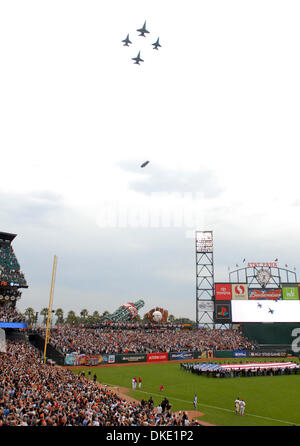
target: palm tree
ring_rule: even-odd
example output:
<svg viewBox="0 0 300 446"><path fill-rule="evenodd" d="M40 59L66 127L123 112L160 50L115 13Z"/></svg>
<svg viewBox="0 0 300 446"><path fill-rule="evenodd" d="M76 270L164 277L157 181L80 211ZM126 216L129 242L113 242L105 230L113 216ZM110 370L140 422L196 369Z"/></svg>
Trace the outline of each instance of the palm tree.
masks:
<svg viewBox="0 0 300 446"><path fill-rule="evenodd" d="M81 309L80 315L83 320L83 322L87 319L88 315L88 311L87 309L83 309L82 311Z"/></svg>
<svg viewBox="0 0 300 446"><path fill-rule="evenodd" d="M41 316L45 317L43 319L43 325L46 325L47 323L48 312L48 308L44 307L46 308L42 308L42 310L40 312Z"/></svg>
<svg viewBox="0 0 300 446"><path fill-rule="evenodd" d="M78 318L73 310L70 310L68 313L67 317L65 321L65 323L67 323L73 325L77 325L78 323Z"/></svg>
<svg viewBox="0 0 300 446"><path fill-rule="evenodd" d="M55 313L56 318L57 316L56 324L63 324L64 322L64 316L63 318L64 314L63 309L59 308L58 308Z"/></svg>
<svg viewBox="0 0 300 446"><path fill-rule="evenodd" d="M94 323L100 322L99 321L101 317L98 311L94 311L92 317Z"/></svg>
<svg viewBox="0 0 300 446"><path fill-rule="evenodd" d="M175 320L175 319L174 315L170 314L168 317L168 321L170 322L174 322Z"/></svg>
<svg viewBox="0 0 300 446"><path fill-rule="evenodd" d="M33 308L32 307L28 307L25 311L24 314L27 319L29 323L29 325L32 325L35 321L35 312Z"/></svg>

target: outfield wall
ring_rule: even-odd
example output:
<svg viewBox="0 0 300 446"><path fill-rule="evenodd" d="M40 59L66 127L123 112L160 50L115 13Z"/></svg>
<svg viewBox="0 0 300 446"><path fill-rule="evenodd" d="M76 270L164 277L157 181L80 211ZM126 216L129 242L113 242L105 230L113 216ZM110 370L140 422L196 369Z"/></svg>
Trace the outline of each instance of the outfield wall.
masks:
<svg viewBox="0 0 300 446"><path fill-rule="evenodd" d="M258 344L265 345L287 345L291 346L297 335L300 335L296 333L297 328L300 334L300 323L245 323L241 324L242 330L245 337L252 341L256 341Z"/></svg>
<svg viewBox="0 0 300 446"><path fill-rule="evenodd" d="M74 353L66 355L65 361L65 365L70 366L92 366L109 364L142 363L164 362L167 361L184 361L201 359L228 358L238 358L283 357L289 357L293 356L291 352L284 352L260 350L251 351L241 350L216 351L208 350L209 351L185 352L168 352L129 354L104 354L94 355L76 354Z"/></svg>

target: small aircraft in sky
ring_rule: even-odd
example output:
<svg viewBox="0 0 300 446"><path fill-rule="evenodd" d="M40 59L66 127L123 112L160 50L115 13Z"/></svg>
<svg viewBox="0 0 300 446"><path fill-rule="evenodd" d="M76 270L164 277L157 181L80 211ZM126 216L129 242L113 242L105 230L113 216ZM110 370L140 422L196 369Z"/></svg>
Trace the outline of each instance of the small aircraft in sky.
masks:
<svg viewBox="0 0 300 446"><path fill-rule="evenodd" d="M259 302L257 305L260 309L262 306Z"/></svg>
<svg viewBox="0 0 300 446"><path fill-rule="evenodd" d="M129 44L133 44L132 43L129 38L129 33L126 38L127 39L125 39L121 41L125 44L122 46L129 46Z"/></svg>
<svg viewBox="0 0 300 446"><path fill-rule="evenodd" d="M146 161L139 167L143 168L148 165L150 161Z"/></svg>
<svg viewBox="0 0 300 446"><path fill-rule="evenodd" d="M135 58L132 58L132 60L136 61L133 63L137 64L140 64L140 62L144 62L143 58L142 60L140 56L140 50L138 54Z"/></svg>
<svg viewBox="0 0 300 446"><path fill-rule="evenodd" d="M145 34L145 33L149 33L150 32L146 30L146 22L145 20L143 27L139 29L136 30L141 33L138 35L141 36L146 37Z"/></svg>
<svg viewBox="0 0 300 446"><path fill-rule="evenodd" d="M159 42L159 37L156 42L152 44L154 47L153 49L158 50L158 47L162 47L161 46Z"/></svg>
<svg viewBox="0 0 300 446"><path fill-rule="evenodd" d="M273 314L274 312L275 311L269 308L269 313Z"/></svg>

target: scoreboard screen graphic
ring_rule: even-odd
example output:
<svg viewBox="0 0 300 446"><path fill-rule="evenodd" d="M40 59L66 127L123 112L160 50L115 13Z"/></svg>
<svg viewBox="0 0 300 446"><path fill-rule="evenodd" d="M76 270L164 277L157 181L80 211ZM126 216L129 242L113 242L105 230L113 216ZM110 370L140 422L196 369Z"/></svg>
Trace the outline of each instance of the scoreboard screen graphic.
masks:
<svg viewBox="0 0 300 446"><path fill-rule="evenodd" d="M231 302L232 318L232 323L245 323L249 322L266 323L272 322L275 323L283 323L300 322L300 300L280 300L276 301L272 300L254 300L250 301L240 300L241 301L235 300Z"/></svg>

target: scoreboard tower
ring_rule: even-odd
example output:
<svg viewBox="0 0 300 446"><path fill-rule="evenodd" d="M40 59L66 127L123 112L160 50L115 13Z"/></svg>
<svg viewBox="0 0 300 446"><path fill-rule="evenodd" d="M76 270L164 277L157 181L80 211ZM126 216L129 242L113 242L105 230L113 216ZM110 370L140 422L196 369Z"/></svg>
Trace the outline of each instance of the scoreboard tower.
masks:
<svg viewBox="0 0 300 446"><path fill-rule="evenodd" d="M196 320L197 326L201 325L213 328L214 326L214 269L213 246L213 231L196 231L195 236L196 264Z"/></svg>

